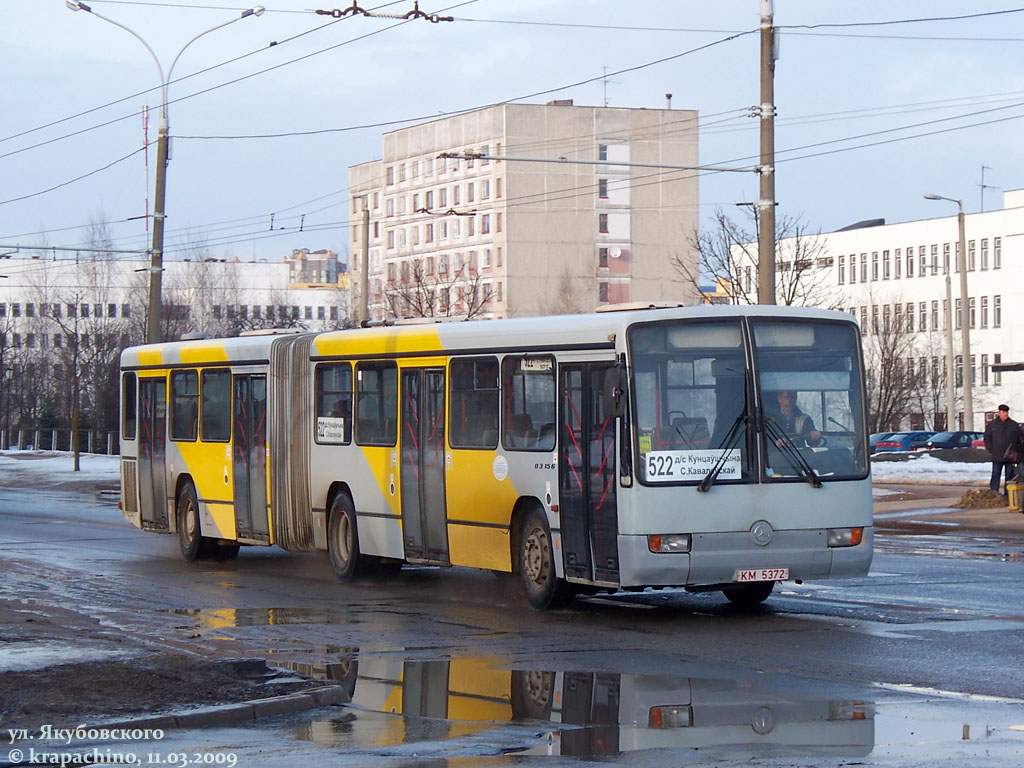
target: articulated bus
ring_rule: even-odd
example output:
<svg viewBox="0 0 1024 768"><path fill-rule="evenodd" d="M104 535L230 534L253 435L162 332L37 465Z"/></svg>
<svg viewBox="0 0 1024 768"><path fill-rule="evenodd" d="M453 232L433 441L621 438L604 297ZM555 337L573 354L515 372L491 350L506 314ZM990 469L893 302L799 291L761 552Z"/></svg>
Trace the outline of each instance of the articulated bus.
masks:
<svg viewBox="0 0 1024 768"><path fill-rule="evenodd" d="M871 565L873 536L863 368L858 327L840 312L765 306L628 309L576 316L380 326L320 333L285 333L184 341L128 348L122 353L122 508L127 519L144 530L177 534L184 558L233 558L241 545L275 545L290 551L326 550L337 577L344 582L368 572L398 571L403 563L471 567L518 574L529 603L540 610L564 603L576 594L654 587L718 590L740 606L762 603L779 581L863 576Z"/></svg>

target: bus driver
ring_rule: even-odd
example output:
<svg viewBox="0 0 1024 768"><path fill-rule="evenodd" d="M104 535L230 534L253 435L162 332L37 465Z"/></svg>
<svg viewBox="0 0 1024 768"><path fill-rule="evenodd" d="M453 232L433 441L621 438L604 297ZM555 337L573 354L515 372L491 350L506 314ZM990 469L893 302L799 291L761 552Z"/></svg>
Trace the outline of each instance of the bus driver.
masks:
<svg viewBox="0 0 1024 768"><path fill-rule="evenodd" d="M778 407L778 412L773 418L797 446L810 446L819 444L821 437L821 432L815 429L813 422L810 416L802 412L796 404L796 392L792 390L782 390L777 393ZM776 446L781 447L784 441L780 436L775 442Z"/></svg>

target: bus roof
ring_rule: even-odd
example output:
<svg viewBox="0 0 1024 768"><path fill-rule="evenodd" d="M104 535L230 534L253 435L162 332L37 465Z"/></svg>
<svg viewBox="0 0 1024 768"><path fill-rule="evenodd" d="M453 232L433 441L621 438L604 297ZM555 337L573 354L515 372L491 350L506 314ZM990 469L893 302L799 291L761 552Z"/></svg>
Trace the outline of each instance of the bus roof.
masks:
<svg viewBox="0 0 1024 768"><path fill-rule="evenodd" d="M271 345L313 335L311 355L315 357L342 355L359 356L381 354L390 356L415 353L484 352L506 349L611 348L616 337L632 324L672 319L706 319L736 317L768 317L855 322L848 313L813 308L757 305L701 305L688 307L656 308L587 314L547 316L464 322L433 322L407 323L294 335L265 335L183 341L133 347L124 350L121 357L121 367L156 367L221 362L230 363L261 362L269 359Z"/></svg>

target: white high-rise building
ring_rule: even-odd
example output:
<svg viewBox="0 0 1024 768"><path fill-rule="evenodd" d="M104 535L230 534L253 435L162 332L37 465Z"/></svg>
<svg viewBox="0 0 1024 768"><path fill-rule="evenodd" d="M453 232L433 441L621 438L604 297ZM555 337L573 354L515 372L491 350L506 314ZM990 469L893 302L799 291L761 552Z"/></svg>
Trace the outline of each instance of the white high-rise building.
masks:
<svg viewBox="0 0 1024 768"><path fill-rule="evenodd" d="M368 233L368 302L370 319L422 315L464 315L502 317L593 310L603 305L630 302L695 302L695 291L672 266L673 257L695 261L688 241L698 224L697 172L655 165L697 166L697 113L689 110L582 107L567 101L541 105L505 104L396 130L382 136L382 159L350 167L353 310L358 314L365 227Z"/></svg>

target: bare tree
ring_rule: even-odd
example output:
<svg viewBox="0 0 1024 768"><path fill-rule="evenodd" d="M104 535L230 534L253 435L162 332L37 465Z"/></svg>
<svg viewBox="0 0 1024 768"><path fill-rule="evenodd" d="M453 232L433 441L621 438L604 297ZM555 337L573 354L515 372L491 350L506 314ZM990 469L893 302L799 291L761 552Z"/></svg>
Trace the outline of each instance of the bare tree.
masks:
<svg viewBox="0 0 1024 768"><path fill-rule="evenodd" d="M868 390L869 424L871 432L899 429L902 422L912 409L919 384L913 369L917 337L908 330L906 314L898 310L904 304L898 302L894 305L897 310L891 313L883 312L880 318L873 315L870 326L863 329L863 350L869 382Z"/></svg>
<svg viewBox="0 0 1024 768"><path fill-rule="evenodd" d="M549 291L539 299L538 308L542 315L554 315L577 314L588 311L586 304L586 298L582 289L585 281L577 277L569 264L565 263L551 286Z"/></svg>
<svg viewBox="0 0 1024 768"><path fill-rule="evenodd" d="M746 209L748 219L745 223L734 220L721 208L715 210L713 224L689 234L689 245L698 254L695 264L681 254L673 256L672 263L675 270L705 301L714 298L705 288L709 280L726 288L731 304L757 304L758 241L759 221L757 208L752 206ZM820 233L815 233L799 218L779 214L776 219L776 302L785 305L808 306L839 309L840 296L829 289L831 259L827 254L827 243Z"/></svg>
<svg viewBox="0 0 1024 768"><path fill-rule="evenodd" d="M383 295L390 317L455 318L470 320L486 312L490 304L490 295L485 292L481 277L474 265L466 264L450 269L444 256L436 271L427 269L421 260L401 265L403 270L398 279L385 285Z"/></svg>

